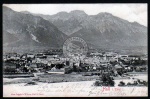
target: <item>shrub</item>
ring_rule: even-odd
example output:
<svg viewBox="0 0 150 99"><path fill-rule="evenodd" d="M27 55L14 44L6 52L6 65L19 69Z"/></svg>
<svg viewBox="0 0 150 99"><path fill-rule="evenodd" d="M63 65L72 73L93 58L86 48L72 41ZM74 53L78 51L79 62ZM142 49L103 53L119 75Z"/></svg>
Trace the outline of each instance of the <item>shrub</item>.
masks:
<svg viewBox="0 0 150 99"><path fill-rule="evenodd" d="M100 82L99 81L95 81L94 85L97 86L101 85L100 84Z"/></svg>
<svg viewBox="0 0 150 99"><path fill-rule="evenodd" d="M122 81L117 85L120 86L124 86L126 84Z"/></svg>
<svg viewBox="0 0 150 99"><path fill-rule="evenodd" d="M129 83L128 81L127 85L131 85L130 81Z"/></svg>

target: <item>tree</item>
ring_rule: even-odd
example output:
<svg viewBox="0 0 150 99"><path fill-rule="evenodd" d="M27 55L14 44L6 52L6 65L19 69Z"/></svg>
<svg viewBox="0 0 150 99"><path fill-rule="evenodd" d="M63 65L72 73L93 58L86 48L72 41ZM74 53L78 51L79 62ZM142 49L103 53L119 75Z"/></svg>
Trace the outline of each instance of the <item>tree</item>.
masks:
<svg viewBox="0 0 150 99"><path fill-rule="evenodd" d="M114 82L112 77L109 77L111 76L107 74L103 74L102 79L104 85L113 86L114 86L115 82Z"/></svg>

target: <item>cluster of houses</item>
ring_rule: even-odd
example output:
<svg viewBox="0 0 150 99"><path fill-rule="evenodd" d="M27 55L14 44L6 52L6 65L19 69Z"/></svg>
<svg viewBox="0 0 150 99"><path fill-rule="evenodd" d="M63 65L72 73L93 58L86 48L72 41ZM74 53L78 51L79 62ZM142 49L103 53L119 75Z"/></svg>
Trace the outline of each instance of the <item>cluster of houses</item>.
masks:
<svg viewBox="0 0 150 99"><path fill-rule="evenodd" d="M81 72L97 72L101 74L104 72L108 72L113 74L114 76L117 75L121 75L126 72L138 71L137 72L147 71L147 56L145 55L141 56L135 55L119 55L118 53L110 52L101 53L97 52L91 52L87 57L81 60L75 61L68 58L66 58L59 54L55 53L52 54L40 53L35 54L27 53L21 55L16 53L7 53L3 55L3 61L4 73L13 72L17 73L26 72L30 72L30 73L34 72L38 72L57 73L62 73Z"/></svg>

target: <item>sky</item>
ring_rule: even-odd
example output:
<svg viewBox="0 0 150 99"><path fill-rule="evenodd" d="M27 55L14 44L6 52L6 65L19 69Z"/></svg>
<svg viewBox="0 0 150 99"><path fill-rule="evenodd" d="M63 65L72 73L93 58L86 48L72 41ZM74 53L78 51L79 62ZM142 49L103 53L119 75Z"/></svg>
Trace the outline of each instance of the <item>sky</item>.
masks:
<svg viewBox="0 0 150 99"><path fill-rule="evenodd" d="M129 21L129 22L133 22L135 21L145 26L147 26L148 23L146 22L148 21L147 18L148 11L147 4L145 3L140 3L118 4L120 3L114 4L109 3L111 4L106 3L108 4L5 4L2 6L6 6L14 10L15 11L19 11L17 12L24 11L28 11L32 13L35 13L48 15L52 15L57 13L63 11L69 12L75 10L83 10L86 14L91 15L95 15L101 12L107 12L113 14L113 15Z"/></svg>

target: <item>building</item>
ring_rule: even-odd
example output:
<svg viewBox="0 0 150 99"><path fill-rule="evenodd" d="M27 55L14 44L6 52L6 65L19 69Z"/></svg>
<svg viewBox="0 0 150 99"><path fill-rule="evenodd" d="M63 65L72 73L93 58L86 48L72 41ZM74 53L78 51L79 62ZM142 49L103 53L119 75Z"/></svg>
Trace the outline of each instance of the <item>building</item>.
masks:
<svg viewBox="0 0 150 99"><path fill-rule="evenodd" d="M63 68L61 69L56 69L54 66L51 70L47 71L46 72L46 73L53 74L65 74L65 70Z"/></svg>
<svg viewBox="0 0 150 99"><path fill-rule="evenodd" d="M123 59L127 59L128 57L128 55L119 55L118 57L123 60Z"/></svg>
<svg viewBox="0 0 150 99"><path fill-rule="evenodd" d="M35 55L33 54L27 54L27 58L35 59L33 58L35 58Z"/></svg>
<svg viewBox="0 0 150 99"><path fill-rule="evenodd" d="M16 60L20 59L20 54L14 53L6 53L4 56L5 60Z"/></svg>
<svg viewBox="0 0 150 99"><path fill-rule="evenodd" d="M118 64L117 63L114 67L114 71L115 70L118 72L123 72L123 67Z"/></svg>
<svg viewBox="0 0 150 99"><path fill-rule="evenodd" d="M46 55L42 53L39 53L34 56L37 58L41 58L46 59L48 57Z"/></svg>
<svg viewBox="0 0 150 99"><path fill-rule="evenodd" d="M94 52L90 53L90 56L102 56L104 54L97 52Z"/></svg>

